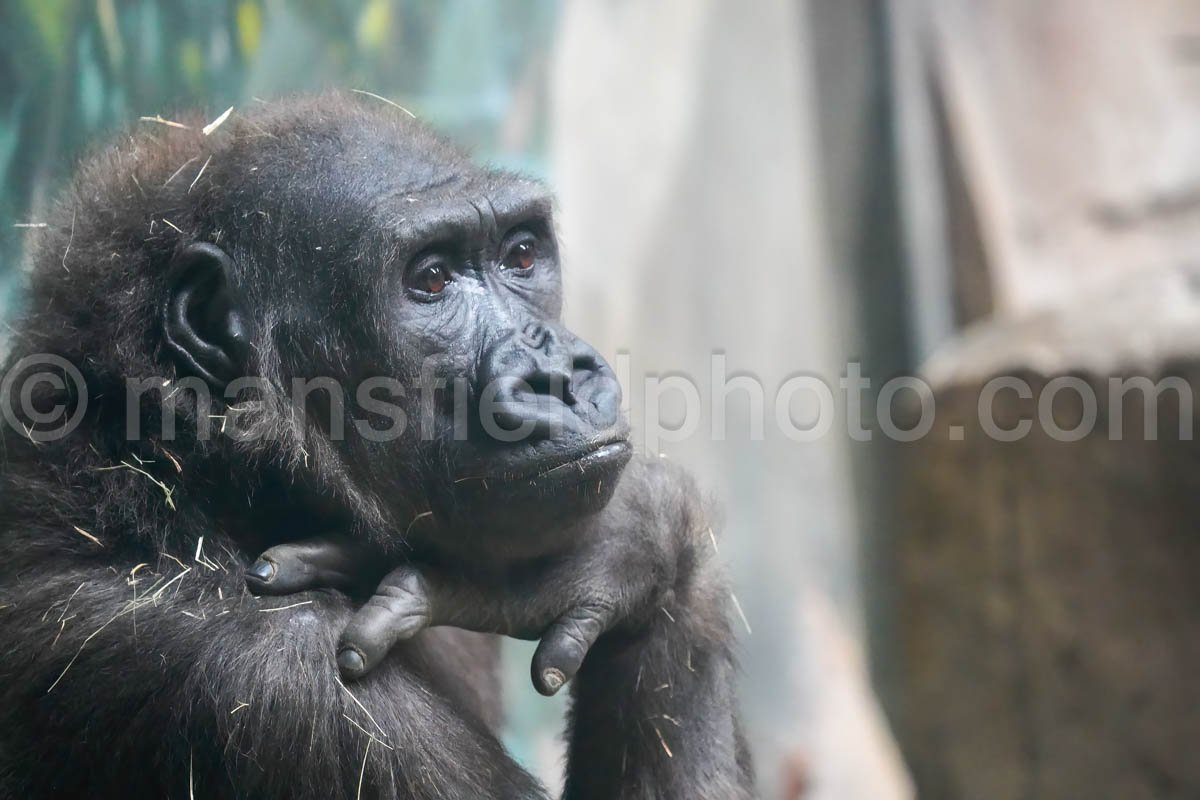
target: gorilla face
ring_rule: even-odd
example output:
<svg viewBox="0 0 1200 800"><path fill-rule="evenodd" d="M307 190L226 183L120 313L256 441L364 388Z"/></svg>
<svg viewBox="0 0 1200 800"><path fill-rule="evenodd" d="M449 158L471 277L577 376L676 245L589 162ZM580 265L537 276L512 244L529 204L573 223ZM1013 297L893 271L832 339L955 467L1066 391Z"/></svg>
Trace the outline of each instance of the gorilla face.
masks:
<svg viewBox="0 0 1200 800"><path fill-rule="evenodd" d="M543 186L518 176L480 169L415 125L359 137L351 127L297 150L284 143L257 144L254 165L238 164L235 149L212 174L230 194L259 197L253 215L292 232L285 247L247 226L222 223L229 210L217 207L207 225L225 238L188 244L173 260L163 322L167 342L181 372L201 377L220 392L267 361L279 364L279 382L333 380L303 397L302 411L358 494L373 497L404 525L403 510L431 511L433 519L409 532L419 537L435 529L520 533L537 540L541 528L603 508L631 454L616 376L600 354L561 324L561 273L549 198Z"/></svg>

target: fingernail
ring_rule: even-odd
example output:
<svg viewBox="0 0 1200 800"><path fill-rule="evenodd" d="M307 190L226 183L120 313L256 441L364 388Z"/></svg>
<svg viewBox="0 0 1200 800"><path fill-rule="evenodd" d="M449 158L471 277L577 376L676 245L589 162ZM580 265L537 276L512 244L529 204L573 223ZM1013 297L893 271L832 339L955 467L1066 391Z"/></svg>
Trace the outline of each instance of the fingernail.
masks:
<svg viewBox="0 0 1200 800"><path fill-rule="evenodd" d="M552 693L557 691L563 686L566 681L565 675L561 670L554 668L550 668L543 671L542 675L543 683Z"/></svg>
<svg viewBox="0 0 1200 800"><path fill-rule="evenodd" d="M247 570L247 575L252 576L264 582L268 582L275 576L275 565L267 560L260 558Z"/></svg>
<svg viewBox="0 0 1200 800"><path fill-rule="evenodd" d="M364 667L364 662L361 654L352 648L346 648L338 652L337 660L338 666L345 674L352 675L356 675L362 671Z"/></svg>

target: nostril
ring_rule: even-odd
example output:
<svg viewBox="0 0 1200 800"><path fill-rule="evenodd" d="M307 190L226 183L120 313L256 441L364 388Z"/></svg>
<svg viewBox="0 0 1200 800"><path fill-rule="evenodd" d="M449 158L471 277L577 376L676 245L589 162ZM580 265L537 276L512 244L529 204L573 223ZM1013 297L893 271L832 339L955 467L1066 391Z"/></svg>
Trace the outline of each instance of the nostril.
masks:
<svg viewBox="0 0 1200 800"><path fill-rule="evenodd" d="M576 399L579 405L574 412L587 416L594 425L605 426L613 423L620 415L622 392L616 375L607 362L596 352L585 346L572 355L572 365L573 375L572 384Z"/></svg>
<svg viewBox="0 0 1200 800"><path fill-rule="evenodd" d="M576 373L582 372L589 373L597 372L600 368L598 361L595 355L588 353L573 355L572 364L572 370Z"/></svg>
<svg viewBox="0 0 1200 800"><path fill-rule="evenodd" d="M534 395L552 397L557 399L568 405L573 405L575 401L571 388L571 375L564 371L539 371L527 377L526 382Z"/></svg>

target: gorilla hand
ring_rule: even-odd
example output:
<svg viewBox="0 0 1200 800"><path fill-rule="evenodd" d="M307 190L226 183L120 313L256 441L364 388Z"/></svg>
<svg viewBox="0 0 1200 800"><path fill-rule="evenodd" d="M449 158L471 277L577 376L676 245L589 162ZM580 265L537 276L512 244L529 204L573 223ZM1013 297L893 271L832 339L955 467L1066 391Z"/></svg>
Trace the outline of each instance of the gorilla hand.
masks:
<svg viewBox="0 0 1200 800"><path fill-rule="evenodd" d="M674 588L681 582L680 567L695 538L686 520L698 506L689 480L681 503L668 503L657 475L670 467L634 462L606 509L548 537L560 545L557 553L501 566L402 564L389 571L341 635L336 660L345 678L358 679L376 667L396 643L410 638L424 628L443 625L540 641L532 661L532 683L541 694L552 695L576 674L592 646L604 634L635 635L676 602ZM275 546L264 552L246 574L247 585L253 593L278 595L318 588L352 589L378 577L381 571L370 555L342 537L324 537ZM676 477L668 482L676 490L683 483ZM702 546L710 547L705 531Z"/></svg>
<svg viewBox="0 0 1200 800"><path fill-rule="evenodd" d="M729 593L713 557L715 548L691 479L668 462L634 459L625 471L610 503L602 510L562 530L547 531L547 541L558 545L540 556L486 567L404 564L390 572L345 629L339 641L338 664L346 677L360 677L379 664L393 645L432 625L446 625L540 640L532 662L533 683L539 692L550 696L571 680L574 692L564 799L591 800L638 796L693 799L748 800L753 796L753 777L745 741L736 714ZM358 557L345 542L322 540L273 547L246 577L255 592L282 594L323 586L354 589L383 570Z"/></svg>

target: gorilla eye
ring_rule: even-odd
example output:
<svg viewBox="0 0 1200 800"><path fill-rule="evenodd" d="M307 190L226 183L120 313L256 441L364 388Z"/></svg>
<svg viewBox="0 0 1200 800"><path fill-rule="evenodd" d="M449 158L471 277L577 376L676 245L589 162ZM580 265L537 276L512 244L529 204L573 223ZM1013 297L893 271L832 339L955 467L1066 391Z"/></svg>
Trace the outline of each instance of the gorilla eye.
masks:
<svg viewBox="0 0 1200 800"><path fill-rule="evenodd" d="M501 268L523 271L528 271L534 266L537 256L536 240L526 239L515 243L508 251L501 264Z"/></svg>
<svg viewBox="0 0 1200 800"><path fill-rule="evenodd" d="M405 282L408 289L426 295L437 295L442 293L451 279L450 269L444 260L435 257L424 260L415 266L409 273Z"/></svg>

